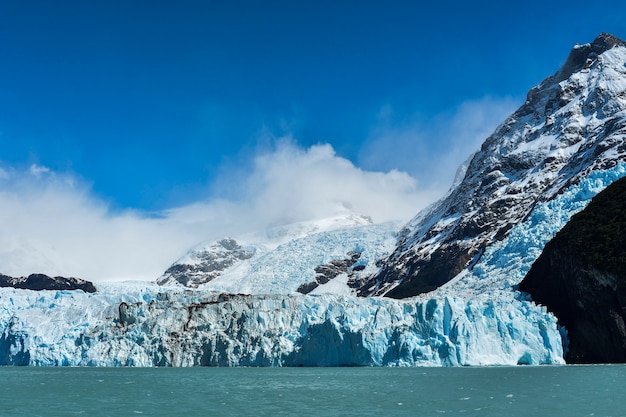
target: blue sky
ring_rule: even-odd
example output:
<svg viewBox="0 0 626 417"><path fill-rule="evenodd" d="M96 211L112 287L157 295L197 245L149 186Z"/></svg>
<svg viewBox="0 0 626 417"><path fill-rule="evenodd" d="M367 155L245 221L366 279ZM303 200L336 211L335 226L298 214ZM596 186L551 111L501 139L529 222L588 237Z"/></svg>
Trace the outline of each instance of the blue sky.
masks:
<svg viewBox="0 0 626 417"><path fill-rule="evenodd" d="M38 231L11 226L3 239L12 249L4 254L20 269L18 252L38 251L45 260L77 248L58 243L61 226L87 212L86 229L119 239L123 233L177 239L179 251L194 241L227 232L226 225L253 226L249 218L257 216L264 222L299 220L326 214L310 209L339 202L380 220L409 217L446 190L452 180L455 169L509 113L522 103L528 90L558 69L574 44L590 42L602 31L626 38L626 3L606 0L600 6L581 1L527 2L313 1L65 1L5 0L0 3L0 189L15 209L0 215L2 224L40 224ZM163 231L186 228L168 221L175 217L193 232L174 237ZM13 219L29 204L41 205L18 223ZM288 213L294 200L303 208L301 213ZM51 202L59 208L53 213L40 211ZM335 185L339 182L352 185L350 190ZM121 222L118 233L110 222ZM173 247L162 258L178 253ZM389 206L369 204L389 200ZM151 233L142 229L150 221ZM74 240L84 239L78 230Z"/></svg>

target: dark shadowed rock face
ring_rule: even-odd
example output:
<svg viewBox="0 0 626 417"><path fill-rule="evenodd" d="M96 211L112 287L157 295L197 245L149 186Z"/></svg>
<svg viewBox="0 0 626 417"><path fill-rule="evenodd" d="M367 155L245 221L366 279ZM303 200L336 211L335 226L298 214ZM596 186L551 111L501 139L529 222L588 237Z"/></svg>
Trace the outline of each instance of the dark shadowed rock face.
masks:
<svg viewBox="0 0 626 417"><path fill-rule="evenodd" d="M0 274L0 287L11 287L21 289L26 289L39 291L44 290L82 290L85 292L92 293L96 292L96 289L92 282L72 277L68 278L58 276L56 277L50 277L44 274L32 274L27 277L22 277L16 278L6 275Z"/></svg>
<svg viewBox="0 0 626 417"><path fill-rule="evenodd" d="M316 271L315 281L302 284L297 288L297 292L304 294L308 294L314 290L319 286L327 283L341 274L347 273L349 278L349 284L352 288L353 281L355 273L366 267L364 265L360 265L353 267L360 257L361 253L352 251L347 253L349 258L330 261L329 263L317 266L314 270Z"/></svg>
<svg viewBox="0 0 626 417"><path fill-rule="evenodd" d="M617 181L595 197L585 210L574 216L571 220L546 246L543 252L520 285L521 290L530 294L534 301L545 306L557 316L561 325L568 331L569 349L565 358L568 363L622 363L626 361L626 179Z"/></svg>

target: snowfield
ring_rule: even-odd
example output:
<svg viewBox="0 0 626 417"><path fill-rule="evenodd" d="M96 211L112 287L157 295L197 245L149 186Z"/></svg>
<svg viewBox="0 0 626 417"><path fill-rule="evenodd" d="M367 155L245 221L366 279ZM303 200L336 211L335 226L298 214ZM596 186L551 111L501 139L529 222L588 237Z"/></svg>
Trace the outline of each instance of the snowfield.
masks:
<svg viewBox="0 0 626 417"><path fill-rule="evenodd" d="M173 264L157 281L160 285L178 287L183 286L211 291L250 294L296 294L299 286L316 281L315 268L333 261L349 258L349 253L359 253L359 258L352 267L354 279L375 273L377 269L376 261L387 256L394 250L397 240L396 236L402 222L388 222L374 225L369 217L357 215L348 210L342 210L333 217L316 221L302 222L272 227L265 231L201 244ZM318 286L312 293L352 294L354 290L349 287L346 273Z"/></svg>

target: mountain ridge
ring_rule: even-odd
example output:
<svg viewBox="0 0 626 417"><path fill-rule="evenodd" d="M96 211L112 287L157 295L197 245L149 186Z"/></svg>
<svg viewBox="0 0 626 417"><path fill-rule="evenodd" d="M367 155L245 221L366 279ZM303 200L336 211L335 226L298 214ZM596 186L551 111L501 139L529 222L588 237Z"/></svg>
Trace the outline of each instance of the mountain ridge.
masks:
<svg viewBox="0 0 626 417"><path fill-rule="evenodd" d="M51 277L47 275L39 273L35 273L27 276L17 277L12 277L4 274L0 274L0 287L10 287L18 289L22 289L38 291L47 290L82 290L88 293L93 293L97 291L96 287L90 282L82 279L71 277L68 278L59 276Z"/></svg>
<svg viewBox="0 0 626 417"><path fill-rule="evenodd" d="M539 202L548 201L595 170L609 169L626 158L626 43L611 35L601 34L593 43L575 47L562 68L529 92L526 102L500 125L473 156L462 181L428 211L418 214L401 232L398 247L384 262L379 273L362 281L358 291L360 296L383 295L395 298L405 298L434 290L449 281L476 262L487 247L504 238L512 227L527 217Z"/></svg>

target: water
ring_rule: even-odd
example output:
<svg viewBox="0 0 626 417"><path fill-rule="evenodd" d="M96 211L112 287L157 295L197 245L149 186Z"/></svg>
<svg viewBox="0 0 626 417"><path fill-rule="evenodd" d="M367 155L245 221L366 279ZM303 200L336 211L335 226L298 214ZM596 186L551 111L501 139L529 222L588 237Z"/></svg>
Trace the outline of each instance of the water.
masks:
<svg viewBox="0 0 626 417"><path fill-rule="evenodd" d="M571 366L460 368L54 368L10 367L0 368L0 416L281 416L457 416L626 416L626 366Z"/></svg>

